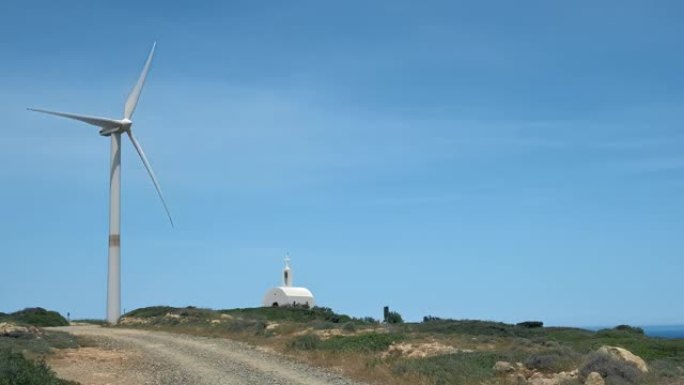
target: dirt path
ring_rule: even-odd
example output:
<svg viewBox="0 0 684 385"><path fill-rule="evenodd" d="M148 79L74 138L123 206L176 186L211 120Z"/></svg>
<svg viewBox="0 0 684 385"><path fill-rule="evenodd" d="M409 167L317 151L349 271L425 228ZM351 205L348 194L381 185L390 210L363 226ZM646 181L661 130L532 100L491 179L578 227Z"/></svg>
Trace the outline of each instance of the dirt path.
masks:
<svg viewBox="0 0 684 385"><path fill-rule="evenodd" d="M211 384L246 384L321 385L325 384L344 385L360 384L334 374L290 361L278 355L262 352L242 343L224 339L195 337L183 335L132 329L105 328L97 326L70 326L51 329L69 332L75 335L90 337L97 346L63 351L51 358L48 362L61 378L79 381L84 385L127 384L162 384L167 385L194 384L198 385Z"/></svg>

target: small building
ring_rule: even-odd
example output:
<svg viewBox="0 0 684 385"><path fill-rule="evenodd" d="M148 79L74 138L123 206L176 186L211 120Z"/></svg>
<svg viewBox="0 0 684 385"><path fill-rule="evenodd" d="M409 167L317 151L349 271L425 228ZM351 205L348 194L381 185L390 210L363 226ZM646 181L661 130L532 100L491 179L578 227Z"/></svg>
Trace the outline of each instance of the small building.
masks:
<svg viewBox="0 0 684 385"><path fill-rule="evenodd" d="M313 295L307 288L301 287L292 287L292 271L289 265L290 260L289 256L286 256L285 261L285 267L283 271L283 286L273 288L267 291L262 303L264 307L293 306L307 306L314 307L315 303Z"/></svg>

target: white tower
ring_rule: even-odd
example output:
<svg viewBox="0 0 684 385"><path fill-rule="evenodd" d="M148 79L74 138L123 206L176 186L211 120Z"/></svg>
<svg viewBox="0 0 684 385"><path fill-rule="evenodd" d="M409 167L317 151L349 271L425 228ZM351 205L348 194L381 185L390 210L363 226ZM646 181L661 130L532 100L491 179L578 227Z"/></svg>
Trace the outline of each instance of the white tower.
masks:
<svg viewBox="0 0 684 385"><path fill-rule="evenodd" d="M283 286L288 287L292 287L292 274L291 269L289 265L290 260L289 255L286 255L285 260L284 258L285 263L285 267L283 270Z"/></svg>

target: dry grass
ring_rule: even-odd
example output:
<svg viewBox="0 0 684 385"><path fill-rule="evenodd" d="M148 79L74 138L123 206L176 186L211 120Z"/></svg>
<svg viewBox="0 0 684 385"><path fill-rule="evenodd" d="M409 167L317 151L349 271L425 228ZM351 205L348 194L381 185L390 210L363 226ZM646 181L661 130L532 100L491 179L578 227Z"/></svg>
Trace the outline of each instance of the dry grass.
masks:
<svg viewBox="0 0 684 385"><path fill-rule="evenodd" d="M188 317L170 317L160 314L157 319L147 319L136 327L211 337L228 338L245 342L271 352L277 352L298 361L338 372L346 376L374 384L420 385L487 384L506 384L506 377L497 377L492 368L495 362L501 360L522 365L528 373L552 374L579 368L590 353L603 345L623 346L655 365L649 376L639 378L640 383L651 385L667 385L684 382L684 341L668 341L649 338L632 329L619 329L594 332L570 328L529 328L493 322L441 320L416 324L401 324L385 326L337 315L328 309L316 311L289 309L285 311L268 308L262 314L259 309L239 309L235 311L221 311L221 316L201 310L211 316L205 320L195 316L200 312L193 309ZM182 314L178 309L172 314Z"/></svg>

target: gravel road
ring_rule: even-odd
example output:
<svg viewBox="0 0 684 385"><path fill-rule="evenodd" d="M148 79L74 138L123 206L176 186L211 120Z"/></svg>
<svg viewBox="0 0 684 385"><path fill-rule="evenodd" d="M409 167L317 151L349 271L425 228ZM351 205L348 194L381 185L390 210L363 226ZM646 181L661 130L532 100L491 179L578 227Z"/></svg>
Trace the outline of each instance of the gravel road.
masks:
<svg viewBox="0 0 684 385"><path fill-rule="evenodd" d="M160 384L169 385L192 384L202 385L207 384L245 384L320 385L324 384L343 385L362 385L336 374L293 362L281 356L259 350L242 343L220 338L207 338L144 330L109 328L94 326L69 326L49 329L63 331L76 335L89 337L97 346L63 351L51 358L48 362L61 378L79 381L84 385L125 384Z"/></svg>

